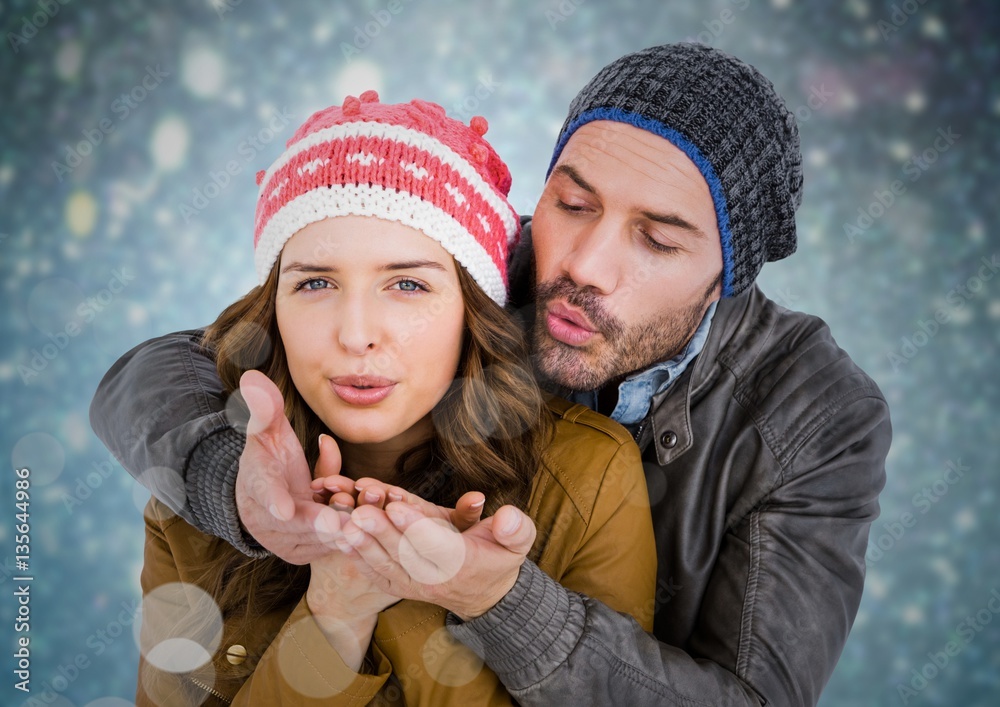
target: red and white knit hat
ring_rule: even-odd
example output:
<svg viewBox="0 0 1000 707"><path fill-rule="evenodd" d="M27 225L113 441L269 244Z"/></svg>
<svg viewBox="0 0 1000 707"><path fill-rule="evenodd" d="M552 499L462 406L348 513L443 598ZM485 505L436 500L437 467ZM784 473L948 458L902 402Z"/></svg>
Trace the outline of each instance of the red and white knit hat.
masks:
<svg viewBox="0 0 1000 707"><path fill-rule="evenodd" d="M491 298L503 306L507 292L506 265L508 253L519 237L519 218L507 198L511 182L509 169L483 137L488 127L485 118L475 116L468 126L447 116L442 106L417 99L405 104L381 104L375 91L367 91L358 98L349 95L342 104L316 112L292 135L283 154L266 170L256 174L260 188L255 219L255 265L259 280L263 284L289 238L308 224L335 216L371 216L408 225L439 242L466 270Z"/></svg>

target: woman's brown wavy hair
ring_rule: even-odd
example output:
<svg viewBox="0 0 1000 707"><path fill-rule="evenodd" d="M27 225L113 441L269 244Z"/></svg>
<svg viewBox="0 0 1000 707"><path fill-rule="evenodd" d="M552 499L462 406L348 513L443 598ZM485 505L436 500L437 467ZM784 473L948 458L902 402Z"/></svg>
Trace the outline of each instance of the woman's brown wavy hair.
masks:
<svg viewBox="0 0 1000 707"><path fill-rule="evenodd" d="M400 455L394 483L435 503L451 507L466 491L482 491L486 496L485 517L506 503L524 508L543 450L551 435L553 423L531 371L524 334L510 316L479 287L465 269L456 263L464 307L465 330L456 381L432 411L435 436ZM262 371L276 384L284 397L286 414L302 446L311 469L316 466L319 433L332 434L299 395L291 378L278 328L275 306L279 267L277 262L264 283L224 310L205 333L203 346L215 355L218 372L228 393L237 392L241 375L250 368ZM223 541L214 538L210 560L201 568L204 588L216 599L227 621L241 615L248 624L276 606L296 601L306 592L310 567L291 565L276 557L250 559ZM246 662L221 679L238 679L252 672L260 656L248 656Z"/></svg>

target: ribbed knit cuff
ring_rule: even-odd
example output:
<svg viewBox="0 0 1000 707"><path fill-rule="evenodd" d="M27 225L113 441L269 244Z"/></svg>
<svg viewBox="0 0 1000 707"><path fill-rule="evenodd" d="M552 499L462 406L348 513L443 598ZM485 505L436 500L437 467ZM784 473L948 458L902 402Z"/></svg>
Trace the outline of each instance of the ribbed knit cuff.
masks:
<svg viewBox="0 0 1000 707"><path fill-rule="evenodd" d="M476 652L498 676L509 690L524 689L540 681L566 661L581 637L585 623L585 606L581 596L564 588L529 561L525 561L514 586L493 608L478 618L465 622L449 612L446 621L449 633Z"/></svg>
<svg viewBox="0 0 1000 707"><path fill-rule="evenodd" d="M197 527L204 532L222 538L249 557L258 558L266 557L272 554L254 540L240 525L235 498L235 484L241 456L246 443L245 434L231 427L222 430L202 440L192 453L186 475L186 493Z"/></svg>

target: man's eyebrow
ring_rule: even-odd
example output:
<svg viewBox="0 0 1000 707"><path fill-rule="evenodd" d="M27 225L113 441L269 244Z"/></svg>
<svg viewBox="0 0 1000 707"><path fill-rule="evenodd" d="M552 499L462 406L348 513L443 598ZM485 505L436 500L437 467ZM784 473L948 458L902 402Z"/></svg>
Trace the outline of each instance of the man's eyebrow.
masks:
<svg viewBox="0 0 1000 707"><path fill-rule="evenodd" d="M445 271L445 267L442 263L432 260L414 260L389 263L379 266L378 271L392 271L427 268ZM338 268L325 265L299 262L295 261L288 264L281 269L281 273L293 272L314 273L335 273L340 272Z"/></svg>
<svg viewBox="0 0 1000 707"><path fill-rule="evenodd" d="M597 195L598 193L597 189L583 178L577 170L573 166L566 164L561 164L553 169L553 174L562 174L568 177L573 181L581 188L590 193Z"/></svg>

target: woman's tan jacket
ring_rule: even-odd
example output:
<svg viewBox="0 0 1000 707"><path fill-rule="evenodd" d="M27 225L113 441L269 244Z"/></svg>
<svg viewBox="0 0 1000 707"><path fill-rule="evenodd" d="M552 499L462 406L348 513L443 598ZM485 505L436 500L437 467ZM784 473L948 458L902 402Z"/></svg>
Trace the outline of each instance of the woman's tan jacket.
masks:
<svg viewBox="0 0 1000 707"><path fill-rule="evenodd" d="M160 633L178 612L211 615L215 605L197 588L196 568L210 562L221 541L203 534L154 499L147 505L145 558L141 578L144 597L142 653L137 698L137 705L367 705L511 705L512 700L491 670L446 631L444 608L405 599L380 613L362 675L348 669L315 623L303 595L297 594L241 632L232 617L218 623L206 649L182 637L150 645L150 633ZM548 403L556 421L555 434L533 483L527 510L539 531L530 556L542 570L568 588L600 600L616 610L633 615L647 632L651 629L655 600L656 554L647 493L638 449L624 427L584 407L556 399ZM260 657L249 679L226 677L233 665Z"/></svg>

